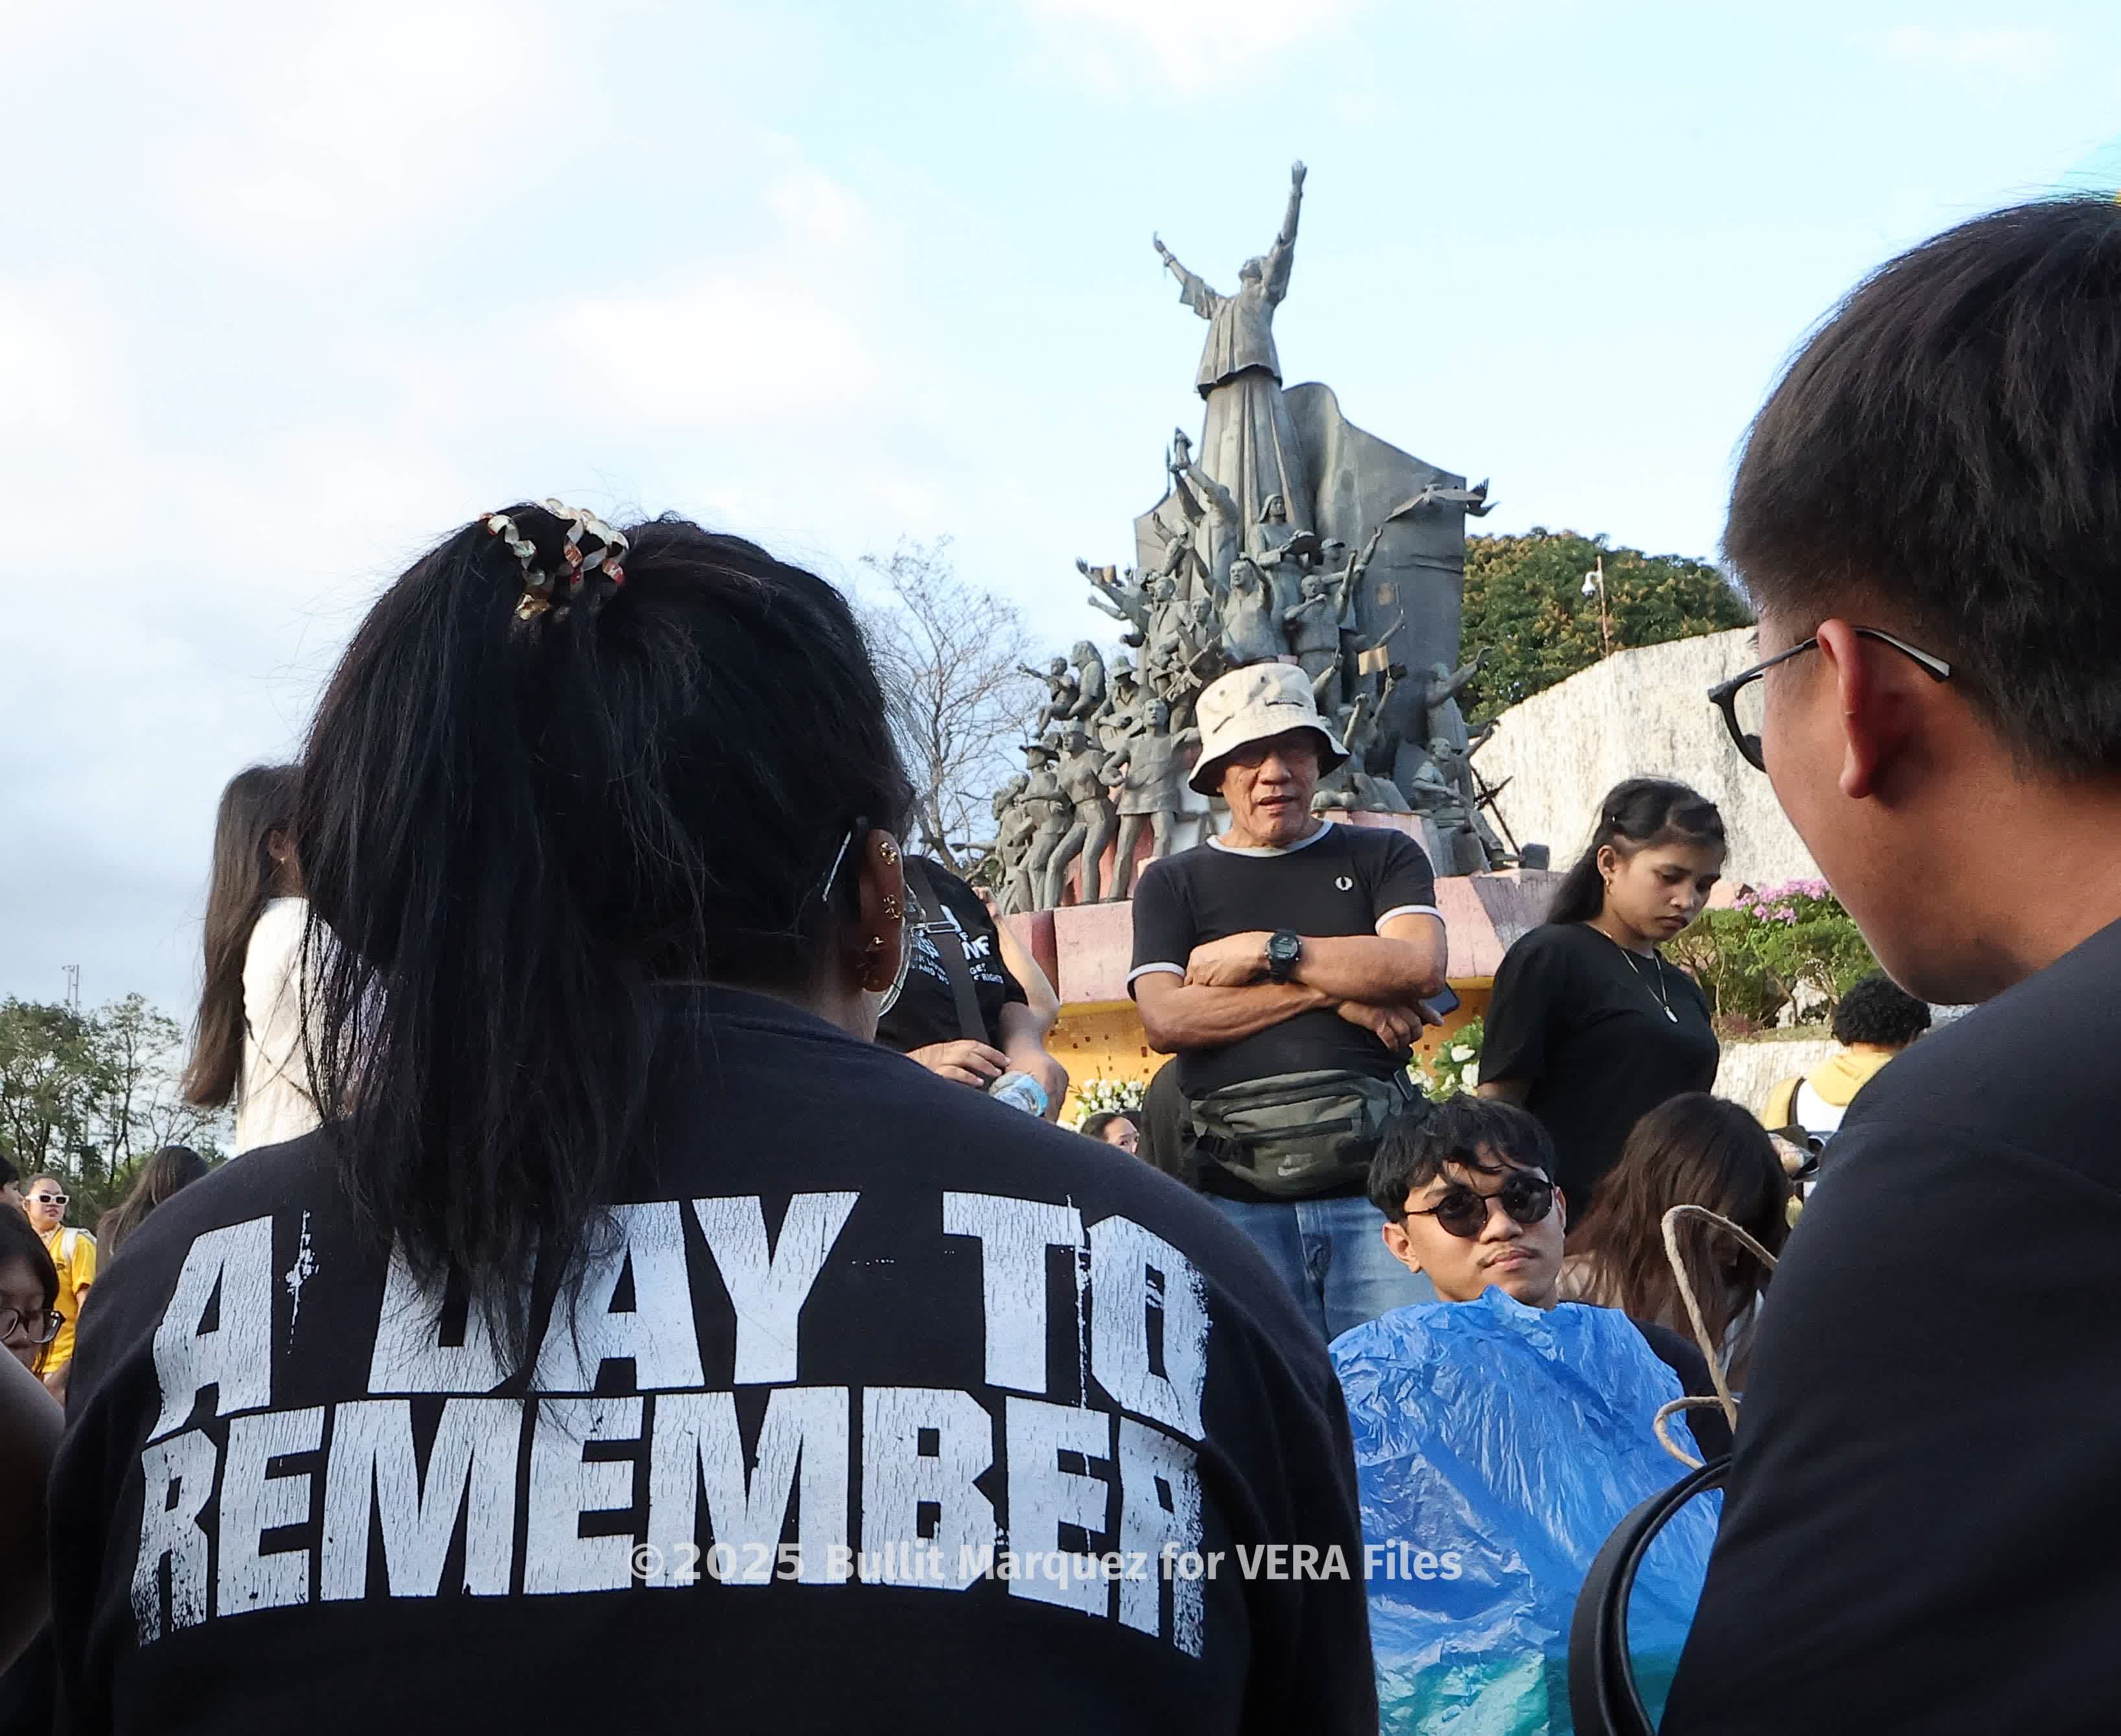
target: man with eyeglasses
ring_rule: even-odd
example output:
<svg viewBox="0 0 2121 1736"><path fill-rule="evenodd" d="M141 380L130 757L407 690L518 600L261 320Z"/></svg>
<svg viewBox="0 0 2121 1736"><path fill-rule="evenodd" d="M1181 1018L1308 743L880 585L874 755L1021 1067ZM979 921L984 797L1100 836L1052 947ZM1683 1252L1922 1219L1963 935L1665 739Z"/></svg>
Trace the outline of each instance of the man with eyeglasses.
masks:
<svg viewBox="0 0 2121 1736"><path fill-rule="evenodd" d="M42 1238L59 1277L57 1307L63 1320L44 1359L43 1376L49 1390L63 1400L74 1346L76 1323L82 1302L96 1276L97 1247L93 1235L86 1230L66 1227L63 1218L69 1198L58 1178L46 1174L32 1180L23 1202L30 1221Z"/></svg>
<svg viewBox="0 0 2121 1736"><path fill-rule="evenodd" d="M2121 1383L2115 1382L2115 1252L2121 1241L2121 204L2067 198L2004 210L1960 226L1889 263L1854 291L1793 363L1754 424L1734 481L1725 551L1759 613L1762 663L1710 694L1893 980L1926 1002L1987 1004L1916 1044L1854 1098L1833 1140L1832 1171L1790 1241L1764 1309L1714 1558L1662 1729L1741 1736L1804 1729L2103 1732L2121 1726L2121 1687L2105 1661L2120 1613Z"/></svg>

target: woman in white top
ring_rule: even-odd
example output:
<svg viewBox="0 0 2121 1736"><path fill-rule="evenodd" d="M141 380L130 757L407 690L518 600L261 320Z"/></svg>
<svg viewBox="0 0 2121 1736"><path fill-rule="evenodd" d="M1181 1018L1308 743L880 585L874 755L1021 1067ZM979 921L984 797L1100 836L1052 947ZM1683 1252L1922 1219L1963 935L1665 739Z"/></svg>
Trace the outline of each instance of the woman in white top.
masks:
<svg viewBox="0 0 2121 1736"><path fill-rule="evenodd" d="M300 771L298 766L253 766L230 782L220 801L204 932L204 987L184 1087L189 1101L207 1108L235 1104L235 1151L284 1142L317 1127L321 1118L312 1088L303 1017L303 981L315 982L316 968L302 969L309 917L294 847L293 820Z"/></svg>

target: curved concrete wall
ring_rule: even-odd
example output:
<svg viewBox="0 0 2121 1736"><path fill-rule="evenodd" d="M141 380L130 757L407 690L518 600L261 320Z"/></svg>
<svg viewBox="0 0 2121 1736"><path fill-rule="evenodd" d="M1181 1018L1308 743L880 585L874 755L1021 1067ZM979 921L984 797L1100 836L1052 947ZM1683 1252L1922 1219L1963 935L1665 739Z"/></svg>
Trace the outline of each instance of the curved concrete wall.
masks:
<svg viewBox="0 0 2121 1736"><path fill-rule="evenodd" d="M1776 803L1767 778L1741 759L1705 692L1709 687L1757 660L1752 628L1739 628L1620 653L1505 712L1495 735L1480 750L1477 763L1491 785L1510 779L1499 800L1502 815L1517 842L1548 843L1555 870L1565 869L1587 842L1601 796L1624 777L1642 775L1675 777L1703 791L1722 811L1731 847L1726 880L1756 884L1817 875L1817 868Z"/></svg>

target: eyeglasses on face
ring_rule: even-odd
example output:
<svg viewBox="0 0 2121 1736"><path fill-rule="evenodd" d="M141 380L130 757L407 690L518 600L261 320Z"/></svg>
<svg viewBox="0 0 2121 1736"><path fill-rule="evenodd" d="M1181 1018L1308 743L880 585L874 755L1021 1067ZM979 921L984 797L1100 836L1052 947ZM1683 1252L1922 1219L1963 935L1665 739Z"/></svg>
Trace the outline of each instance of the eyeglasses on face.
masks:
<svg viewBox="0 0 2121 1736"><path fill-rule="evenodd" d="M1708 700L1720 708L1732 740L1743 758L1757 770L1764 770L1760 731L1764 707L1764 690L1759 684L1767 671L1799 656L1817 649L1820 642L1816 636L1745 670L1707 691ZM1913 660L1937 681L1950 679L1953 670L1947 661L1880 630L1861 627L1853 629L1858 637L1880 642Z"/></svg>
<svg viewBox="0 0 2121 1736"><path fill-rule="evenodd" d="M61 1193L40 1192L28 1196L32 1200L40 1204L63 1206L68 1203L69 1196Z"/></svg>
<svg viewBox="0 0 2121 1736"><path fill-rule="evenodd" d="M19 1331L29 1343L40 1346L49 1343L58 1333L64 1318L57 1310L40 1309L26 1311L11 1308L0 1308L0 1339L12 1338Z"/></svg>
<svg viewBox="0 0 2121 1736"><path fill-rule="evenodd" d="M1517 1172L1506 1178L1493 1195L1483 1194L1464 1184L1453 1185L1433 1206L1408 1212L1406 1216L1431 1216L1447 1234L1463 1239L1475 1239L1485 1230L1489 1219L1489 1200L1499 1202L1506 1215L1520 1225L1530 1225L1545 1220L1552 1209L1555 1195L1554 1183L1542 1177Z"/></svg>

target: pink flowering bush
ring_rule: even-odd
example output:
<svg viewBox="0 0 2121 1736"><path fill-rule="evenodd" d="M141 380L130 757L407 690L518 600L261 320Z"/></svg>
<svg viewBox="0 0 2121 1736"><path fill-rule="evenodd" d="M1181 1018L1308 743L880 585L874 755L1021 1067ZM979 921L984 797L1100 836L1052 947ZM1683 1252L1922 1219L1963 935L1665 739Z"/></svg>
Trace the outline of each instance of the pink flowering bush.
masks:
<svg viewBox="0 0 2121 1736"><path fill-rule="evenodd" d="M1708 995L1718 1024L1729 1035L1774 1024L1793 1004L1829 1012L1851 985L1878 967L1860 931L1824 881L1811 877L1748 889L1730 908L1708 911L1671 944L1672 959L1692 972Z"/></svg>

